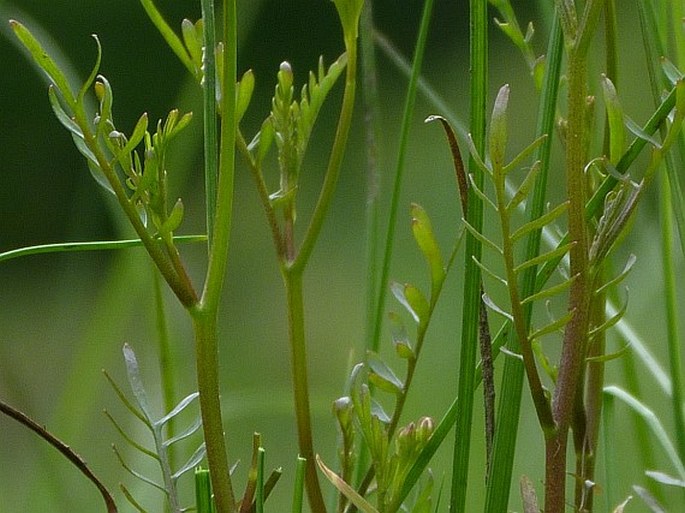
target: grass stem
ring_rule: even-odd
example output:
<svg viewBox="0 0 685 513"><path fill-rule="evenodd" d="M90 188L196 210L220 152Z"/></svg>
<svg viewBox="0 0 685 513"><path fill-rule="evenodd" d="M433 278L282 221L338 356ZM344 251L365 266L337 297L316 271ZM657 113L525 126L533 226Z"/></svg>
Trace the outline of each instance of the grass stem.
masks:
<svg viewBox="0 0 685 513"><path fill-rule="evenodd" d="M478 343L481 300L481 272L474 259L481 260L481 244L470 232L466 236L465 264L464 271L464 290L462 308L461 345L457 394L457 408L460 414L456 422L455 429L451 483L450 511L465 511L471 443L471 432L473 413L476 361ZM470 130L476 149L484 155L488 88L488 29L487 0L470 0L470 65L471 69L470 88ZM469 188L467 222L478 231L482 230L483 218L483 208L482 201L474 192L473 187ZM472 156L469 162L469 170L477 187L482 188L484 174L477 168Z"/></svg>

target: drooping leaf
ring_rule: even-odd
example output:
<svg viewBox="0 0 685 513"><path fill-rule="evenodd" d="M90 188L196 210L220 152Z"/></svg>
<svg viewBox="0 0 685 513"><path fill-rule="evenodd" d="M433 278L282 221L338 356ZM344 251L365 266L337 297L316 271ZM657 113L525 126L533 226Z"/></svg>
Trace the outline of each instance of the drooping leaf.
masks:
<svg viewBox="0 0 685 513"><path fill-rule="evenodd" d="M650 493L647 489L637 485L633 485L633 489L646 505L648 506L652 513L668 513L655 497ZM619 510L618 513L623 513L623 511Z"/></svg>
<svg viewBox="0 0 685 513"><path fill-rule="evenodd" d="M637 137L652 144L656 148L660 148L661 144L656 138L644 131L640 125L639 125L628 116L624 114L624 120L627 128L631 132Z"/></svg>
<svg viewBox="0 0 685 513"><path fill-rule="evenodd" d="M604 388L604 393L615 397L619 399L635 413L643 419L652 432L656 441L661 445L665 454L672 464L678 475L681 479L685 480L685 463L680 460L678 456L678 452L673 445L660 420L652 410L632 395L619 387L611 385Z"/></svg>

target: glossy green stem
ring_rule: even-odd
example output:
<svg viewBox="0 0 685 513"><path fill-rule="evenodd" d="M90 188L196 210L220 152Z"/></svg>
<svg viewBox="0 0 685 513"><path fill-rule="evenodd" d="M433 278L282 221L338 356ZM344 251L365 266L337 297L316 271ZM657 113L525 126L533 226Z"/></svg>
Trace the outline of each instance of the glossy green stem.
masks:
<svg viewBox="0 0 685 513"><path fill-rule="evenodd" d="M313 444L309 395L307 360L307 354L304 319L304 306L302 284L302 274L283 269L282 274L286 290L287 301L292 377L300 456L306 459L305 476L306 489L311 510L315 513L324 513L326 509L319 482Z"/></svg>
<svg viewBox="0 0 685 513"><path fill-rule="evenodd" d="M462 308L461 343L457 397L457 409L460 413L455 425L451 483L450 512L465 511L470 455L476 368L476 359L478 351L479 324L481 303L481 272L474 259L481 260L481 244L470 232L466 236L466 246L464 266L464 288ZM485 146L485 131L487 111L488 71L488 29L487 0L470 0L470 66L471 70L470 91L470 129L476 149L482 154ZM482 230L483 218L483 209L482 200L469 188L467 221L478 231ZM471 157L469 163L469 170L477 187L482 188L483 175Z"/></svg>
<svg viewBox="0 0 685 513"><path fill-rule="evenodd" d="M208 219L210 225L209 262L202 296L199 304L190 310L195 335L197 379L207 456L217 513L233 513L237 508L230 474L226 442L224 436L220 395L217 320L220 300L226 273L232 216L234 180L236 131L235 102L237 55L236 0L226 0L223 11L223 31L226 43L223 55L223 88L221 92L222 122L221 126L218 168L218 185L213 195L211 177L214 173L210 165L206 164L207 175ZM205 62L205 137L216 126L216 109L212 118L210 103L216 104L215 90L210 84L216 68L211 59ZM213 14L213 3L209 0L202 0L203 11L205 15ZM216 155L216 148L205 146L208 155ZM216 205L213 211L211 199L216 196ZM214 52L206 52L206 57ZM210 29L205 24L205 31Z"/></svg>
<svg viewBox="0 0 685 513"><path fill-rule="evenodd" d="M665 173L662 173L660 192L660 222L662 233L662 245L661 252L664 277L665 301L667 320L668 346L670 373L672 384L672 405L675 425L676 445L680 458L685 462L685 417L683 393L681 346L679 334L680 332L677 295L676 274L673 258L674 253L673 234L674 225L672 207L672 192L668 177Z"/></svg>
<svg viewBox="0 0 685 513"><path fill-rule="evenodd" d="M203 56L203 96L204 164L206 219L206 226L209 239L208 244L211 249L213 240L217 195L218 152L217 114L216 97L217 80L216 73L216 58L215 51L204 51ZM203 23L203 45L205 49L216 49L216 37L214 0L201 0L201 7ZM228 44L233 47L233 41Z"/></svg>
<svg viewBox="0 0 685 513"><path fill-rule="evenodd" d="M192 317L196 348L196 368L200 405L204 435L215 503L217 513L233 513L236 509L236 503L230 477L230 471L227 456L227 448L224 436L220 399L218 352L217 321L215 312L208 312L199 308L189 310Z"/></svg>

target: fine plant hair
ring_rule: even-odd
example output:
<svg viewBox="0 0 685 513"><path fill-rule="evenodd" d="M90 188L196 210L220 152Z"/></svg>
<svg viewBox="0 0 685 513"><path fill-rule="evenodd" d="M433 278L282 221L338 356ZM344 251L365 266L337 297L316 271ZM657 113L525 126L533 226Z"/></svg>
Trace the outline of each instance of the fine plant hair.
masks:
<svg viewBox="0 0 685 513"><path fill-rule="evenodd" d="M125 500L136 511L220 513L282 511L393 513L400 511L581 512L678 511L685 494L685 405L683 399L677 267L685 255L685 204L681 169L685 160L685 39L682 1L633 0L651 101L648 114L634 120L621 69L628 56L617 0L533 1L542 23L523 25L509 0L471 0L463 3L469 18L468 116L451 107L425 73L435 1L424 0L411 60L376 26L373 0L312 0L312 11L329 9L337 15L340 55L320 58L299 85L299 62L284 60L275 72L273 95L267 107L252 105L257 82L255 73L238 69L240 9L236 0L200 0L201 19L170 26L154 0L139 0L145 14L202 95L201 113L172 110L156 121L143 112L128 133L115 124L116 90L101 68L107 48L93 35L93 63L85 80L74 89L69 72L27 22L10 20L11 34L49 83L47 104L70 137L94 180L112 199L136 236L129 239L55 243L1 251L0 262L45 253L145 249L153 278L160 375L156 388L133 348L143 341L122 344L128 388L120 386L109 363L104 375L132 423L108 409L104 412L120 442L112 445L115 458L136 486L121 484L116 495L68 443L37 421L0 398L0 411L55 447L98 491L109 513ZM244 242L232 234L239 171L248 173L274 251L259 255L259 266L277 269L283 285L297 450L292 453L293 470L267 469L262 435L253 433L250 462L239 466L235 456L241 436L226 419L219 354L232 351L221 330L223 296L243 294L227 277L230 249ZM313 427L307 277L319 243L327 237L327 221L350 153L363 156L366 177L365 225L363 341L351 341L348 374L331 406L337 447L324 447ZM404 230L405 170L415 136L431 138L431 159L448 165L418 164L451 175L454 218L432 216L437 204L410 202L408 219L414 247L398 258L422 257L425 267L408 277L396 277L397 230ZM653 328L632 326L628 287L644 251L631 237L644 221L638 213L649 202L657 204L660 303L667 326L660 356L653 356L656 342L641 338ZM186 207L169 186L178 139L194 130L202 133L205 211L203 234L185 234ZM517 88L493 81L494 33L503 33L533 91L525 105L538 114L534 125L523 131L516 113ZM418 377L427 372L424 356L442 337L459 357L438 380L453 383L449 404L439 418L430 416ZM196 390L174 397L183 369L173 364L166 292L174 296L193 332ZM390 135L382 124L384 65L407 79L401 118ZM622 483L618 435L628 431L639 441L629 449L641 482ZM295 477L289 504L273 504L272 494L284 472ZM655 381L673 413L670 419L643 389L644 378ZM330 141L316 137L323 109L336 111ZM196 245L207 250L201 271L191 270L183 249ZM397 137L393 170L383 169L382 142ZM524 476L516 461L524 448L537 474ZM317 187L315 204L302 207L302 191ZM311 152L327 155L321 169L312 169ZM437 453L452 456L446 468L438 468ZM161 497L154 505L140 488L153 490ZM194 494L179 485L192 473ZM440 322L447 307L453 312L447 329ZM482 436L473 432L483 410ZM536 430L519 430L532 419ZM364 137L350 137L356 125ZM476 477L484 493L474 493ZM154 461L152 472L140 460ZM151 399L159 388L160 406ZM664 371L657 358L669 360Z"/></svg>

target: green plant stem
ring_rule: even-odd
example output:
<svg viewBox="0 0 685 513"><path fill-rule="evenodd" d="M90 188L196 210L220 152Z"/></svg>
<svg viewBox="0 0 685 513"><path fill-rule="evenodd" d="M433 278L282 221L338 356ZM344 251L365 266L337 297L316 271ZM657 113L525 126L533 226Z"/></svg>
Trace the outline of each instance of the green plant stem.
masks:
<svg viewBox="0 0 685 513"><path fill-rule="evenodd" d="M208 312L217 311L228 261L228 251L232 221L235 165L235 155L237 124L235 113L237 54L236 0L225 0L223 22L226 42L223 54L223 89L221 93L221 108L222 116L219 161L219 175L218 188L215 194L216 200L216 210L213 216L215 222L213 234L210 238L209 264L202 299L202 305ZM211 94L212 88L206 87L205 95ZM214 125L213 123L210 118L206 123ZM213 196L211 189L206 194Z"/></svg>
<svg viewBox="0 0 685 513"><path fill-rule="evenodd" d="M200 308L190 309L195 336L196 350L196 367L199 396L204 436L207 452L207 457L217 513L232 513L237 509L231 480L222 420L218 368L218 343L216 317L215 312L207 312Z"/></svg>
<svg viewBox="0 0 685 513"><path fill-rule="evenodd" d="M497 206L500 213L500 224L503 242L503 256L507 273L507 279L514 326L531 394L539 422L544 432L554 431L554 422L550 408L537 368L534 353L529 335L529 318L527 318L517 282L518 278L515 272L514 249L510 235L510 216L507 210L507 200L504 177L496 180L497 196Z"/></svg>
<svg viewBox="0 0 685 513"><path fill-rule="evenodd" d="M216 101L217 75L216 56L215 52L216 38L214 0L201 0L201 7L203 23L203 45L205 49L203 53L203 66L204 70L203 81L204 88L203 95L204 162L206 219L207 232L209 239L208 244L211 249L213 241L217 196L217 179L219 166L218 156L217 111ZM227 38L227 46L224 50L230 53L233 49L235 41ZM232 124L233 122L225 113L223 119Z"/></svg>
<svg viewBox="0 0 685 513"><path fill-rule="evenodd" d="M379 288L378 263L380 224L380 199L381 177L379 158L379 143L382 133L381 114L374 40L373 0L365 0L360 19L360 27L361 73L364 116L363 121L364 127L366 158L366 204L365 208L366 234L366 321L364 337L364 347L366 351L372 349L376 323L376 304L380 293ZM368 465L369 453L362 438L354 466L354 481L348 481L354 485L359 484ZM341 493L340 501L347 501ZM345 502L340 502L340 508L344 507Z"/></svg>
<svg viewBox="0 0 685 513"><path fill-rule="evenodd" d="M676 277L673 261L673 232L672 193L667 175L662 173L660 192L660 222L662 234L661 256L664 276L665 302L667 318L668 348L672 392L671 397L675 424L676 446L681 460L685 462L685 413L683 409L683 390L681 348L679 335L680 331L679 325Z"/></svg>
<svg viewBox="0 0 685 513"><path fill-rule="evenodd" d="M224 437L220 397L217 324L218 309L227 266L232 216L237 121L235 114L237 53L236 0L226 0L223 11L223 31L226 41L223 57L223 89L221 93L221 144L219 149L218 188L215 193L211 187L211 180L207 183L208 207L208 220L214 220L212 235L209 246L209 262L202 297L198 306L189 310L192 318L195 333L197 378L207 455L217 513L232 513L237 508L229 470L226 442ZM205 62L205 137L216 124L215 88L210 85L210 79L215 78L215 63L211 60ZM203 0L203 13L212 15L213 10L212 0ZM208 155L213 155L217 150L205 146ZM206 169L209 175L216 173L206 162ZM211 200L216 197L216 210L211 210ZM205 32L210 30L205 19ZM205 52L205 59L210 54L214 52ZM214 115L206 115L213 109ZM216 48L213 44L207 48Z"/></svg>
<svg viewBox="0 0 685 513"><path fill-rule="evenodd" d="M459 378L457 392L457 408L460 414L455 426L454 450L451 481L450 512L465 511L468 477L475 383L476 356L478 351L479 324L481 303L481 272L474 259L481 260L481 244L472 234L468 233L466 239L464 282ZM488 31L487 0L470 0L470 65L471 69L470 92L470 129L476 149L482 154L485 146L485 130L487 110L488 68L487 50L488 46ZM482 230L483 218L482 200L469 188L467 222L478 231ZM482 188L484 174L478 170L471 156L469 166L476 187Z"/></svg>
<svg viewBox="0 0 685 513"><path fill-rule="evenodd" d="M360 21L361 66L363 87L365 141L367 176L366 215L366 256L367 270L366 345L366 349L372 349L376 322L375 314L378 289L377 263L380 205L379 201L380 179L378 147L382 128L380 122L380 102L378 88L374 42L373 0L365 0Z"/></svg>
<svg viewBox="0 0 685 513"><path fill-rule="evenodd" d="M416 483L459 417L459 401L456 397L438 424L433 434L412 467L402 488L399 500L404 500L409 494ZM659 106L657 110L641 129L648 134L653 134L664 121L675 104L675 87ZM602 204L604 196L613 189L618 180L611 174L600 185L586 205L585 210L586 220L595 216ZM625 174L647 143L645 139L636 137L624 154L616 168L620 174ZM559 258L543 265L535 277L535 292L540 292L560 262ZM503 346L512 333L509 323L505 323L494 338L492 343L495 359L499 353L499 348ZM499 401L500 406L508 404L504 392L511 383L506 372L508 366L505 362L504 388ZM493 495L503 501L504 506L498 509L490 509L494 513L498 513L508 506L508 490L507 494L497 492ZM515 442L508 444L501 442L502 452L511 453L512 459ZM654 374L663 389L666 385L660 370ZM495 438L494 455L499 454L498 439L504 435L498 432ZM506 486L510 486L510 479L499 481L504 484L498 491L504 491ZM493 459L494 472L507 465L500 465ZM478 367L475 375L476 385L480 383L481 378ZM517 430L505 429L504 431L515 438ZM491 477L488 488L494 490L495 479ZM565 244L569 240L564 237L558 244ZM635 377L635 372L628 372L630 378ZM516 366L522 370L520 363L515 361ZM512 406L518 406L512 401ZM500 414L500 420L504 416Z"/></svg>
<svg viewBox="0 0 685 513"><path fill-rule="evenodd" d="M583 367L589 322L589 299L591 295L588 285L588 236L584 213L586 201L586 182L584 170L585 163L586 57L585 53L573 48L569 51L568 70L568 129L566 141L566 185L569 204L568 213L569 238L574 244L570 250L570 274L574 279L570 289L569 308L572 316L565 330L559 367L559 372L552 403L556 428L551 434L547 432L545 442L546 464L545 493L545 512L550 513L563 513L565 506L566 456L567 437ZM579 37L584 41L588 38L582 32Z"/></svg>
<svg viewBox="0 0 685 513"><path fill-rule="evenodd" d="M525 368L517 361L511 358L505 358L497 417L501 420L496 427L491 466L486 493L486 513L498 513L507 509L511 484ZM535 159L540 161L541 169L535 183L531 198L527 206L527 218L531 220L539 218L544 212L546 200L546 193L553 133L563 52L563 36L559 19L555 16L551 30L547 53L546 65L536 131L536 136L550 134L541 144ZM521 283L521 295L526 298L536 292L536 280L537 266L532 266L524 271ZM542 230L536 230L527 238L524 261L529 260L539 254ZM532 304L524 304L524 317L529 329L532 315ZM518 340L513 333L509 339L508 348L515 353L519 351Z"/></svg>
<svg viewBox="0 0 685 513"><path fill-rule="evenodd" d="M303 293L302 288L302 273L282 268L282 274L286 290L288 315L289 335L291 350L291 362L295 408L300 456L306 459L305 483L311 510L315 513L322 513L326 511L325 502L323 498L318 477L313 444L309 398L306 339L305 338Z"/></svg>

